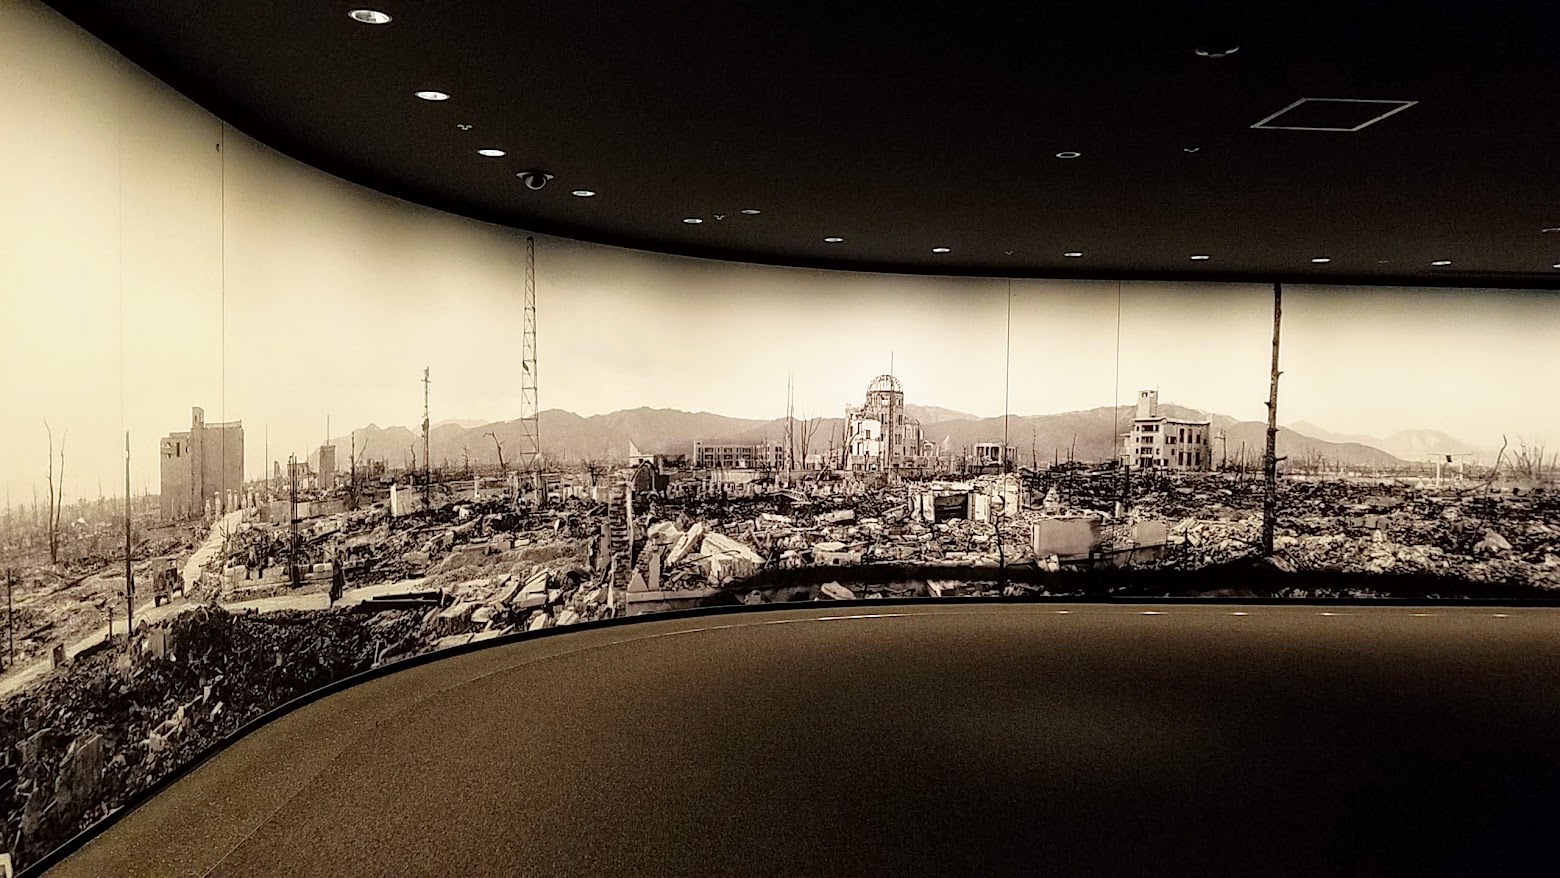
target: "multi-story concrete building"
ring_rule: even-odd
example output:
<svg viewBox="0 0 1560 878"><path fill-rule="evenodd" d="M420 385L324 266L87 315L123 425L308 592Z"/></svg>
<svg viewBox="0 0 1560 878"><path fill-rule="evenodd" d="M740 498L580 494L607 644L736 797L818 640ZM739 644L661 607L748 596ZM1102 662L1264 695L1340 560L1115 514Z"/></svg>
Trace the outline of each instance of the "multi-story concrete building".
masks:
<svg viewBox="0 0 1560 878"><path fill-rule="evenodd" d="M845 414L845 451L844 468L856 471L895 471L924 469L930 464L919 421L905 415L905 397L902 384L891 375L881 375L869 382L863 406L847 406Z"/></svg>
<svg viewBox="0 0 1560 878"><path fill-rule="evenodd" d="M971 452L966 464L967 469L983 473L1011 471L1017 469L1017 450L1015 446L1007 446L1005 450L1000 442L982 442L971 445Z"/></svg>
<svg viewBox="0 0 1560 878"><path fill-rule="evenodd" d="M1163 469L1173 471L1205 471L1211 466L1211 421L1172 418L1158 413L1157 391L1144 390L1139 393L1136 414L1130 432L1121 435L1120 458L1126 466L1139 469Z"/></svg>
<svg viewBox="0 0 1560 878"><path fill-rule="evenodd" d="M709 469L754 469L779 470L784 464L784 448L780 444L771 442L749 443L710 443L694 442L694 467Z"/></svg>
<svg viewBox="0 0 1560 878"><path fill-rule="evenodd" d="M317 487L322 490L329 490L335 487L336 473L336 449L334 445L321 445L318 452L318 470Z"/></svg>
<svg viewBox="0 0 1560 878"><path fill-rule="evenodd" d="M164 521L223 513L240 505L244 480L244 436L241 422L206 423L202 407L193 407L190 431L169 434L160 442L160 512Z"/></svg>

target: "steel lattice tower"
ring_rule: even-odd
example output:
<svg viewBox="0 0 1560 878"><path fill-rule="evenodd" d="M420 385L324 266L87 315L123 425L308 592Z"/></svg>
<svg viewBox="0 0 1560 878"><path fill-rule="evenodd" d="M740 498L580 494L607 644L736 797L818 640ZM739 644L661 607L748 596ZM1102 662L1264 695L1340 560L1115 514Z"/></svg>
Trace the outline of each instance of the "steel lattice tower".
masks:
<svg viewBox="0 0 1560 878"><path fill-rule="evenodd" d="M537 337L535 259L535 238L529 235L526 240L524 287L525 300L522 345L521 429L522 433L522 446L520 450L520 465L523 472L538 472L541 468L537 371Z"/></svg>

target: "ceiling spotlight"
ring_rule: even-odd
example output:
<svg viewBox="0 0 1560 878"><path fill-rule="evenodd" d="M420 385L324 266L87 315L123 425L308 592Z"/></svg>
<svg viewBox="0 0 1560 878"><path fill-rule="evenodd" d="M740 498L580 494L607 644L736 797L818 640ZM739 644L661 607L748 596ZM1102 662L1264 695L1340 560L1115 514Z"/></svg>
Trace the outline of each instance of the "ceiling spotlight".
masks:
<svg viewBox="0 0 1560 878"><path fill-rule="evenodd" d="M1451 265L1453 261L1449 260L1441 259L1443 260L1436 260L1429 263L1433 266L1444 266Z"/></svg>
<svg viewBox="0 0 1560 878"><path fill-rule="evenodd" d="M1542 233L1560 233L1560 227L1548 227L1541 230Z"/></svg>
<svg viewBox="0 0 1560 878"><path fill-rule="evenodd" d="M740 212L745 215L758 215L762 212L758 209L754 209L751 208L747 209L742 209Z"/></svg>
<svg viewBox="0 0 1560 878"><path fill-rule="evenodd" d="M1063 253L1064 257L1073 258L1078 258L1084 255L1081 251L1070 251Z"/></svg>
<svg viewBox="0 0 1560 878"><path fill-rule="evenodd" d="M586 189L575 189L571 194L577 197L586 198L593 197L597 194L595 191Z"/></svg>
<svg viewBox="0 0 1560 878"><path fill-rule="evenodd" d="M1196 153L1201 149L1198 147L1187 147L1183 148L1183 152L1190 154Z"/></svg>
<svg viewBox="0 0 1560 878"><path fill-rule="evenodd" d="M1332 260L1327 257L1313 257L1310 261L1315 264L1323 264L1328 263Z"/></svg>
<svg viewBox="0 0 1560 878"><path fill-rule="evenodd" d="M515 175L527 189L534 191L540 191L554 178L554 174L541 170L533 169L519 172Z"/></svg>
<svg viewBox="0 0 1560 878"><path fill-rule="evenodd" d="M383 25L391 22L391 16L383 12L369 9L354 9L349 12L349 17L358 22L373 25Z"/></svg>
<svg viewBox="0 0 1560 878"><path fill-rule="evenodd" d="M1192 255L1189 258L1195 261L1203 261L1207 260L1211 258L1209 255L1198 254Z"/></svg>
<svg viewBox="0 0 1560 878"><path fill-rule="evenodd" d="M946 247L933 247L931 252L940 254L945 253L951 252L950 248Z"/></svg>
<svg viewBox="0 0 1560 878"><path fill-rule="evenodd" d="M701 224L703 221L703 219L698 217L687 217L682 220L683 223L688 224Z"/></svg>
<svg viewBox="0 0 1560 878"><path fill-rule="evenodd" d="M468 131L472 130L473 126L468 123L457 123L456 126L459 130L464 131Z"/></svg>
<svg viewBox="0 0 1560 878"><path fill-rule="evenodd" d="M844 241L844 238L835 236L825 237L823 240L828 243L839 243Z"/></svg>
<svg viewBox="0 0 1560 878"><path fill-rule="evenodd" d="M1556 263L1551 266L1554 269L1560 269L1560 263Z"/></svg>
<svg viewBox="0 0 1560 878"><path fill-rule="evenodd" d="M1200 37L1194 45L1194 51L1197 56L1208 58L1223 58L1234 54L1240 50L1239 41L1227 26L1213 25L1203 32Z"/></svg>
<svg viewBox="0 0 1560 878"><path fill-rule="evenodd" d="M486 157L501 157L507 155L504 150L493 148L484 148L477 151L479 155Z"/></svg>
<svg viewBox="0 0 1560 878"><path fill-rule="evenodd" d="M1056 153L1056 157L1060 159L1074 159L1081 156L1081 152L1071 151L1064 151Z"/></svg>
<svg viewBox="0 0 1560 878"><path fill-rule="evenodd" d="M421 99L435 102L448 100L450 95L441 91L431 90L415 91L415 96Z"/></svg>

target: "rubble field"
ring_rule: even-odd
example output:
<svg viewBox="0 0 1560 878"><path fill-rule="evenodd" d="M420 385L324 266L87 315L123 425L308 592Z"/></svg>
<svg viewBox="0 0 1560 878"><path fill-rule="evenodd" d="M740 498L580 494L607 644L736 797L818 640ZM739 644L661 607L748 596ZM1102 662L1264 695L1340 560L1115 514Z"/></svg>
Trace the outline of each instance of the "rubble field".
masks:
<svg viewBox="0 0 1560 878"><path fill-rule="evenodd" d="M21 666L46 657L56 642L74 643L114 623L122 630L125 623L124 591L125 587L123 543L117 558L96 552L77 555L57 565L48 564L47 551L37 551L9 560L13 570L12 611L14 615L14 663ZM132 568L139 584L149 582L153 557L188 555L196 544L195 531L184 525L159 526L141 535L134 545Z"/></svg>
<svg viewBox="0 0 1560 878"><path fill-rule="evenodd" d="M0 812L4 813L5 844L20 868L124 804L142 789L263 713L316 688L425 648L417 634L421 614L397 611L368 615L341 612L235 615L213 607L197 607L137 636L129 652L123 640L81 656L31 689L0 702L0 745L6 757L0 767Z"/></svg>
<svg viewBox="0 0 1560 878"><path fill-rule="evenodd" d="M1536 598L1560 597L1560 495L1544 489L1460 483L1442 489L1382 480L1280 480L1274 557L1261 558L1262 481L1219 474L1125 474L1111 466L1064 465L1045 470L944 481L898 482L819 478L746 496L704 497L635 493L627 481L539 508L505 499L464 499L396 516L382 502L292 523L247 520L230 532L198 584L169 617L138 627L127 649L124 637L84 653L0 704L0 805L6 816L3 843L22 863L35 859L249 720L311 689L401 657L521 632L683 608L857 598L1047 597ZM24 657L44 655L52 644L99 629L123 581L97 559L83 567L33 568L28 590L18 592L18 642ZM189 534L138 550L141 566L155 555L187 555L195 544Z"/></svg>

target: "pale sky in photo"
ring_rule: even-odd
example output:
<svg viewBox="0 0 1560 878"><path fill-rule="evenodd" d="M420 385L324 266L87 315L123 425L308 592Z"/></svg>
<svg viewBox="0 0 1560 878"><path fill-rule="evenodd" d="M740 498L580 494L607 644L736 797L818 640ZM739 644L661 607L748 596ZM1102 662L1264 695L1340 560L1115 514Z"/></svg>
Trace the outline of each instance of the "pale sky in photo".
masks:
<svg viewBox="0 0 1560 878"><path fill-rule="evenodd" d="M89 39L51 34L0 60L0 194L0 278L4 429L0 434L0 489L24 505L47 472L45 419L67 439L67 497L121 493L124 433L131 432L134 490L156 490L158 437L188 428L191 406L204 406L208 420L242 419L246 434L246 474L261 474L268 431L271 460L309 452L324 439L370 423L416 427L422 417L422 369L432 369L432 419L506 420L519 416L524 233L455 217L370 192L291 161L231 130ZM645 405L763 419L783 416L788 375L794 378L797 415L838 417L890 363L912 402L984 415L1053 413L1133 402L1138 388L1158 388L1161 400L1251 420L1265 419L1272 321L1270 286L1013 280L983 279L856 274L679 258L540 237L537 246L540 403L586 416ZM1309 421L1335 432L1385 435L1402 429L1437 429L1484 448L1499 446L1501 433L1560 444L1560 410L1551 377L1560 373L1560 294L1292 287L1285 290L1280 422Z"/></svg>

